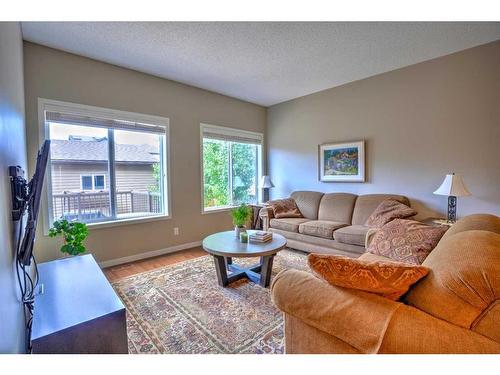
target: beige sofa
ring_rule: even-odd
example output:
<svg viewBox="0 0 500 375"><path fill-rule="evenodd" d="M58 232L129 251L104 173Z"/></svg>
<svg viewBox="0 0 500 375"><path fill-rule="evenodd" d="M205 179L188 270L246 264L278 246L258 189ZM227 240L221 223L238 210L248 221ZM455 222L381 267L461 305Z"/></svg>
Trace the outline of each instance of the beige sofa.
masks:
<svg viewBox="0 0 500 375"><path fill-rule="evenodd" d="M272 297L276 306L285 313L285 353L500 353L500 218L494 215L478 214L463 218L451 227L423 263L431 272L420 281L398 302L367 292L333 286L307 272L287 269L276 276L272 284ZM360 259L387 259L366 252Z"/></svg>
<svg viewBox="0 0 500 375"><path fill-rule="evenodd" d="M323 253L334 253L353 257L357 257L365 251L365 241L369 228L363 224L382 201L388 198L392 198L410 206L409 199L401 195L382 194L358 195L347 193L325 193L310 191L296 191L291 194L304 218L274 218L272 209L268 207L262 208L259 214L263 222L263 229L286 236L288 247L308 252Z"/></svg>

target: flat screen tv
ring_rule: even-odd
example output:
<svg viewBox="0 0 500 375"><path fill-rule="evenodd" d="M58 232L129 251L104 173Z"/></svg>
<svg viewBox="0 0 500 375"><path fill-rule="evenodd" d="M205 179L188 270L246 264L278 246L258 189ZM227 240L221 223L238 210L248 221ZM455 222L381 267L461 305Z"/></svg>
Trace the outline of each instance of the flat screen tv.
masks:
<svg viewBox="0 0 500 375"><path fill-rule="evenodd" d="M36 166L33 177L28 183L19 175L22 170L18 167L11 167L11 177L13 180L12 186L14 207L13 208L13 219L22 220L25 213L27 213L27 220L23 236L18 253L18 261L25 266L29 266L31 262L39 211L42 190L50 147L50 141L46 140L38 152Z"/></svg>

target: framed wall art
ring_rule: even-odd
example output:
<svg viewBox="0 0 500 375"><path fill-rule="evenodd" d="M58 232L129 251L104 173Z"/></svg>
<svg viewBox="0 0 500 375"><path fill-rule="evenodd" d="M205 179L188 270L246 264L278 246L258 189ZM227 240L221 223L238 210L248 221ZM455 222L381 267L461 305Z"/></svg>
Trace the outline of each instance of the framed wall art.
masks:
<svg viewBox="0 0 500 375"><path fill-rule="evenodd" d="M340 143L332 143L319 145L318 150L319 166L319 180L323 182L365 182L365 141L356 141L358 142Z"/></svg>

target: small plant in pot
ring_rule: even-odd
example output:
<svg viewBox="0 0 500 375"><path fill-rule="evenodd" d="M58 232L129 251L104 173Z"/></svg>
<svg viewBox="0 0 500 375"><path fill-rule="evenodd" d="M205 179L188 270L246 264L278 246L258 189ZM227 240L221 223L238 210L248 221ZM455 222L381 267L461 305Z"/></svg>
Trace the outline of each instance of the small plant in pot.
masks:
<svg viewBox="0 0 500 375"><path fill-rule="evenodd" d="M231 215L233 220L233 224L235 225L235 234L238 239L241 232L246 232L245 224L246 224L252 215L252 211L250 207L244 204L243 204L236 208L231 211Z"/></svg>
<svg viewBox="0 0 500 375"><path fill-rule="evenodd" d="M84 253L86 249L82 242L87 238L88 234L88 229L86 224L75 221L70 222L64 219L53 222L53 227L49 231L49 237L55 237L59 235L63 237L64 243L60 250L64 253L75 256Z"/></svg>

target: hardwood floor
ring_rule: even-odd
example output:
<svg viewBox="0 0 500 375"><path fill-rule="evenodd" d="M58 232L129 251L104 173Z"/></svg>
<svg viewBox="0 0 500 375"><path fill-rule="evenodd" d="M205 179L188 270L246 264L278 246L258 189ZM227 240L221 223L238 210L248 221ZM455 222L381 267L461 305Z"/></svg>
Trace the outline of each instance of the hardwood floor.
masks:
<svg viewBox="0 0 500 375"><path fill-rule="evenodd" d="M103 270L106 276L111 283L125 277L131 276L135 274L151 270L165 266L196 258L207 254L200 246L195 248L189 249L173 253L124 264L110 267Z"/></svg>

